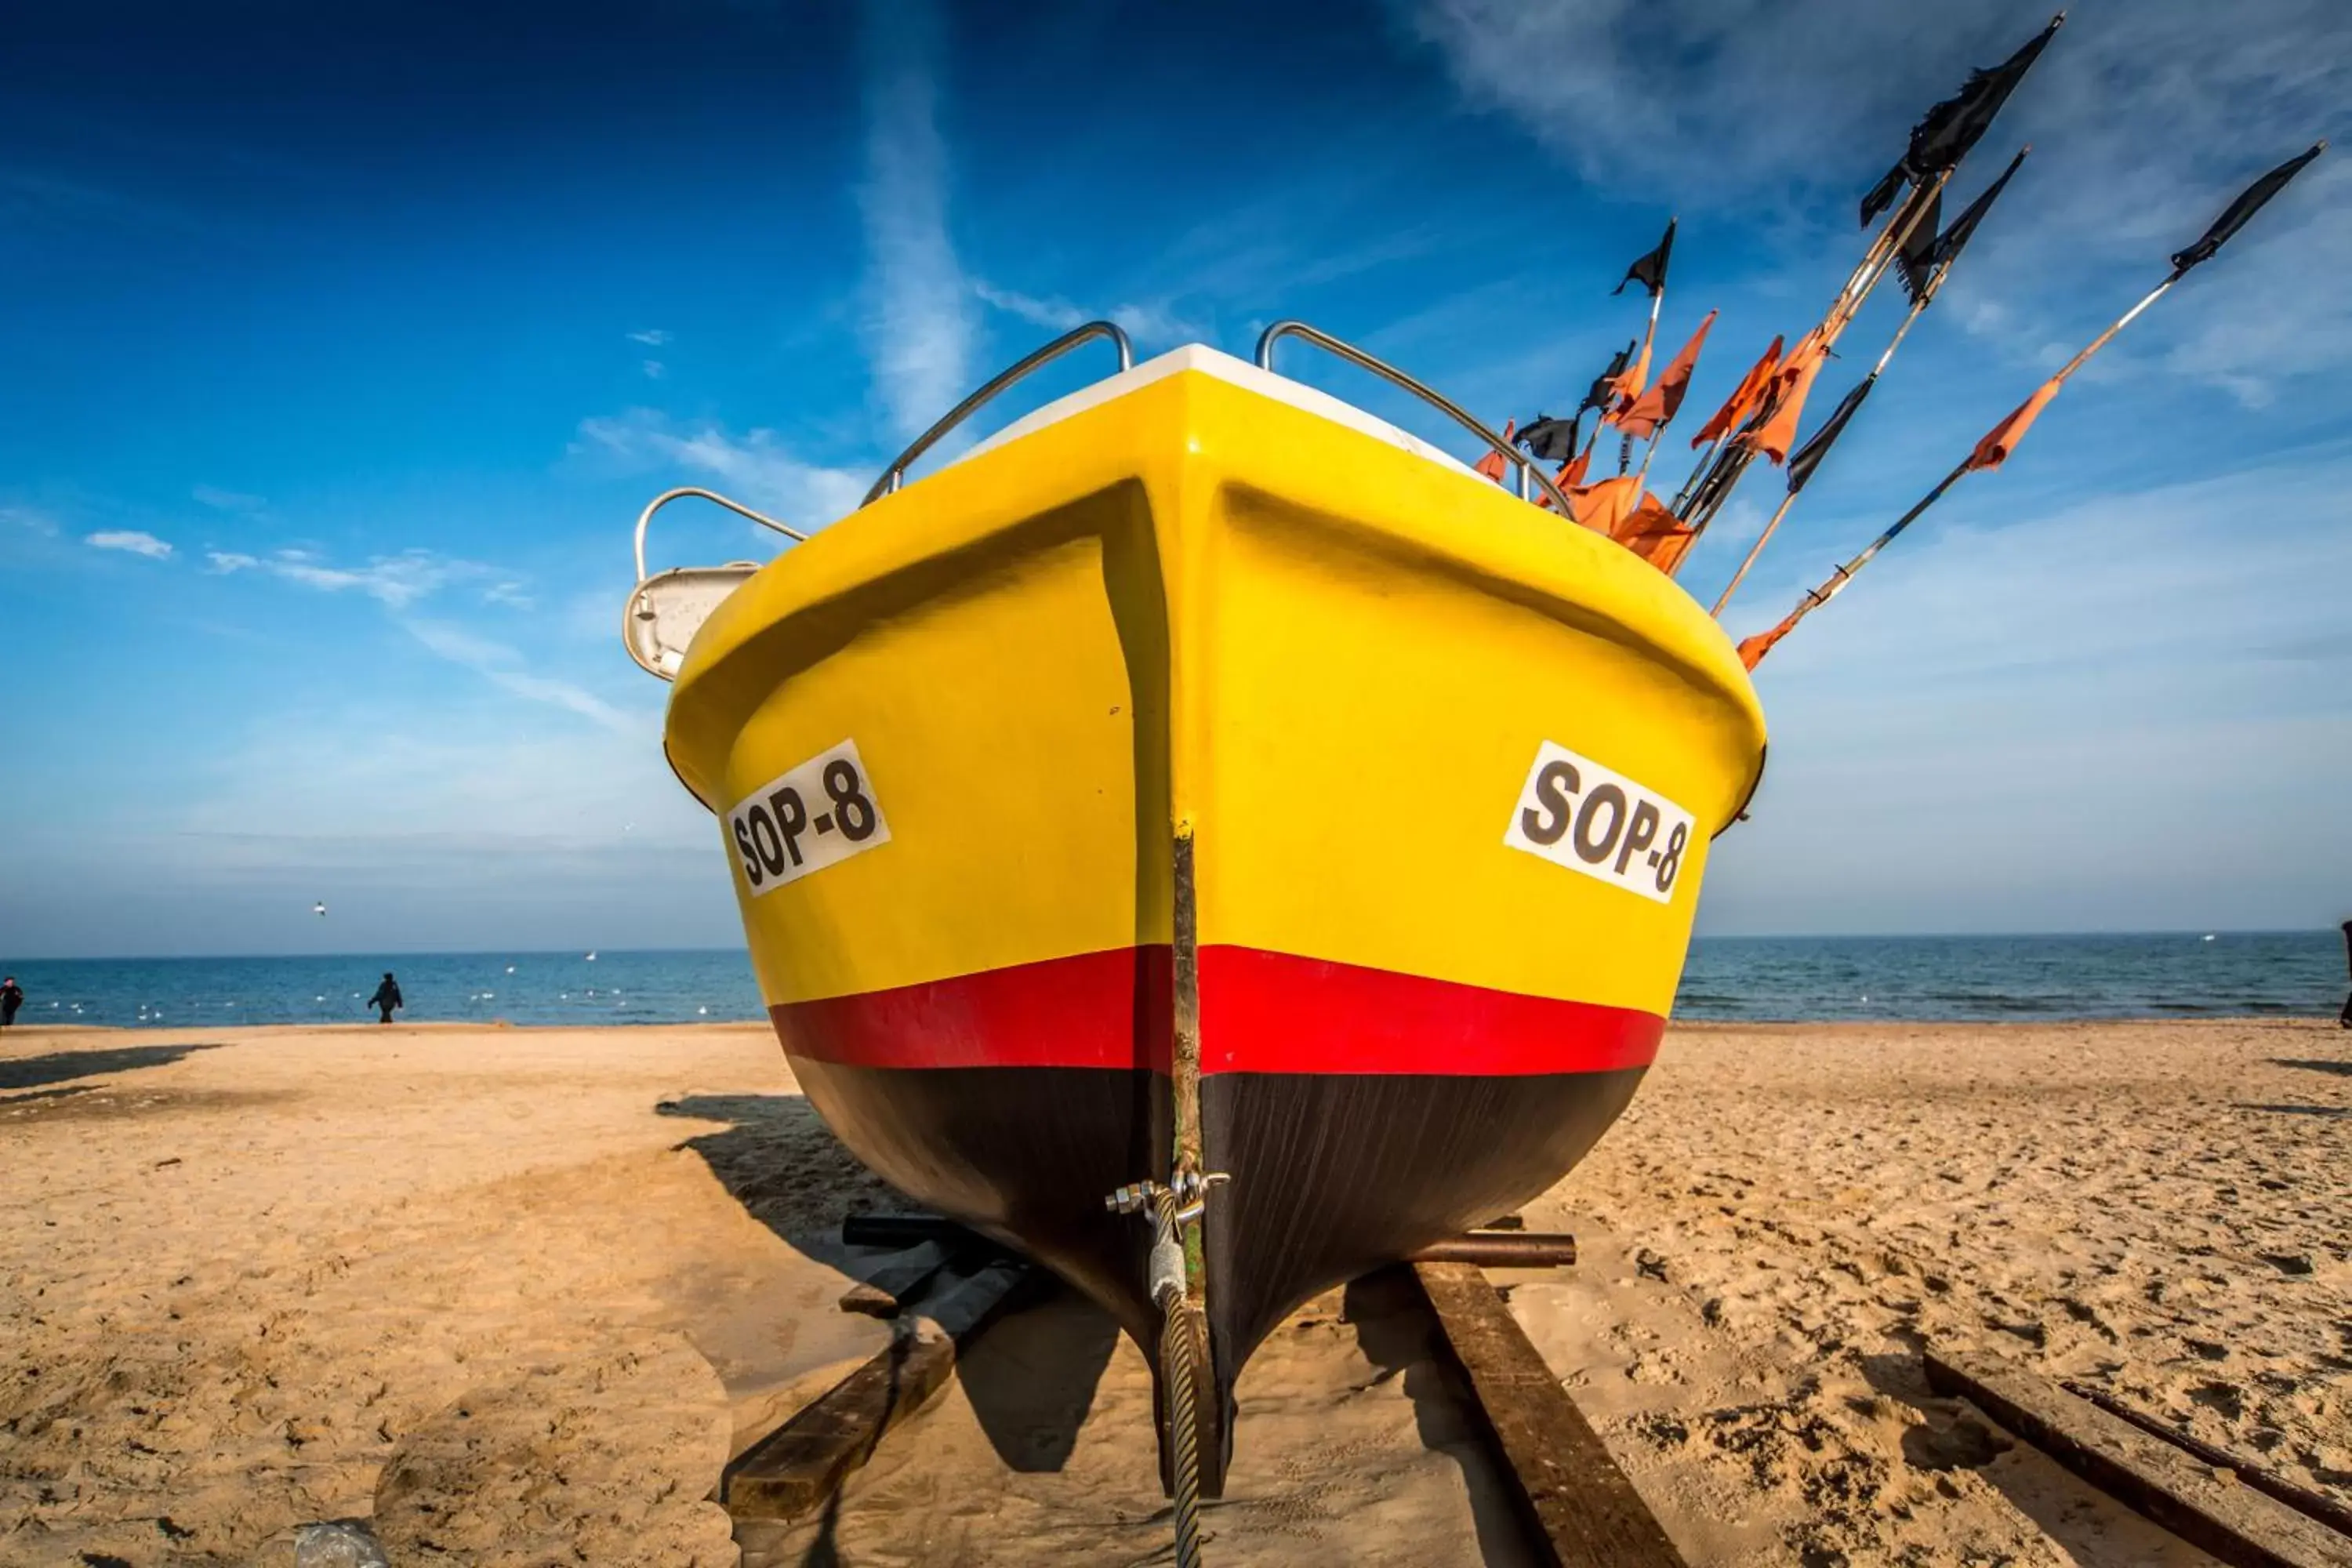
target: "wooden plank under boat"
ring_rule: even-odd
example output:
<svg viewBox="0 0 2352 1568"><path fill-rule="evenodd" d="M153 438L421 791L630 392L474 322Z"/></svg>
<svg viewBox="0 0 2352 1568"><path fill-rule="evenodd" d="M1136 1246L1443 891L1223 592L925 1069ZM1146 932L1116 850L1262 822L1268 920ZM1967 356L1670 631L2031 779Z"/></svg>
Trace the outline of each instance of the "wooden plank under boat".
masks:
<svg viewBox="0 0 2352 1568"><path fill-rule="evenodd" d="M1217 1173L1192 1259L1219 1416L1261 1337L1308 1297L1523 1203L1561 1178L1624 1109L1656 1049L1680 973L1710 844L1756 786L1766 741L1759 703L1728 639L1683 588L1634 555L1335 398L1197 345L1110 376L813 536L724 594L675 666L665 745L679 778L717 816L759 982L780 1039L810 1100L854 1153L914 1200L1021 1247L1104 1305L1156 1359L1161 1316L1147 1292L1148 1225L1105 1210L1114 1187L1169 1176L1180 1120L1197 1127L1201 1170ZM1233 1432L1222 1419L1202 1471L1215 1496ZM1197 1065L1176 1036L1180 993L1197 1015Z"/></svg>

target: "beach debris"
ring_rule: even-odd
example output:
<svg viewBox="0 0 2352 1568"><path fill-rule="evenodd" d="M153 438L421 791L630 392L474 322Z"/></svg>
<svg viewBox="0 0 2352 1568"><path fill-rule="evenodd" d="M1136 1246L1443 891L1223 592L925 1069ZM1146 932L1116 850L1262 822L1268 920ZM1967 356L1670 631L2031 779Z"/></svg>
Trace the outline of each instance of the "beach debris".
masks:
<svg viewBox="0 0 2352 1568"><path fill-rule="evenodd" d="M299 1525L295 1531L295 1568L390 1568L390 1563L367 1521L359 1518Z"/></svg>
<svg viewBox="0 0 2352 1568"><path fill-rule="evenodd" d="M2080 1397L2017 1363L1990 1354L1931 1347L1923 1353L1927 1384L1939 1395L1966 1398L1992 1421L2041 1448L2058 1463L2163 1528L2228 1563L2298 1568L2352 1568L2352 1536L2343 1535L2246 1483L2238 1471L2202 1460L2174 1443Z"/></svg>

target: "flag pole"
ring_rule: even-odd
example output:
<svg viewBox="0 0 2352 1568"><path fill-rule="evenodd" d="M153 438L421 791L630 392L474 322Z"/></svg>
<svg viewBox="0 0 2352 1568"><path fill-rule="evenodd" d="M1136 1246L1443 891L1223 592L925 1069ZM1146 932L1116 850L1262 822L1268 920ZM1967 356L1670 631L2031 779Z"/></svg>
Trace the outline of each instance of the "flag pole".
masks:
<svg viewBox="0 0 2352 1568"><path fill-rule="evenodd" d="M1935 504L1965 475L1977 468L1996 468L2008 456L2005 449L1986 460L1979 460L1988 445L2016 417L2012 416L1986 437L1969 455L1857 555L1838 568L1823 584L1809 591L1790 616L1771 630L1752 660L1746 658L1747 645L1762 639L1751 638L1742 644L1743 660L1750 669L1797 624L1843 589L1862 568ZM2176 269L2070 360L2035 395L2051 395L2126 326L2179 281L2186 268Z"/></svg>
<svg viewBox="0 0 2352 1568"><path fill-rule="evenodd" d="M1653 437L1645 452L1642 465L1636 474L1635 490L1638 495L1653 460L1662 441L1663 433L1665 426L1663 423Z"/></svg>
<svg viewBox="0 0 2352 1568"><path fill-rule="evenodd" d="M1802 488L1792 482L1774 513L1709 611L1710 616L1719 620L1725 606L1794 504ZM1933 300L1931 289L1908 312L1871 371L1864 376L1863 384L1870 386L1885 369L1911 327ZM1940 284L1941 272L1935 280Z"/></svg>
<svg viewBox="0 0 2352 1568"><path fill-rule="evenodd" d="M1739 644L1739 658L1750 671L1801 619L1842 590L1864 565L1924 513L1965 474L1974 469L1999 468L2066 380L2197 266L2207 260L2304 167L2328 148L2324 138L2301 154L2268 173L2242 193L2191 246L2171 256L2172 271L2073 357L2032 396L1986 435L1958 467L1852 561L1839 567L1829 581L1809 592L1794 611L1778 626Z"/></svg>
<svg viewBox="0 0 2352 1568"><path fill-rule="evenodd" d="M1649 363L1660 318L1664 288L1663 278L1658 289L1652 294L1648 321L1635 363L1638 368L1646 368ZM1622 476L1630 465L1632 438L1625 436L1621 441L1619 476ZM1604 410L1596 424L1596 436L1598 424L1608 421L1609 411ZM1630 405L1632 398L1627 396L1626 401Z"/></svg>
<svg viewBox="0 0 2352 1568"><path fill-rule="evenodd" d="M1689 503L1696 492L1701 479L1721 447L1729 432L1717 436L1699 457L1692 470L1677 491L1675 499L1670 509L1679 517Z"/></svg>
<svg viewBox="0 0 2352 1568"><path fill-rule="evenodd" d="M1792 489L1787 492L1759 537L1754 543L1709 611L1711 616L1719 620L1727 603L1792 506L1800 491Z"/></svg>
<svg viewBox="0 0 2352 1568"><path fill-rule="evenodd" d="M1914 302L1871 370L1849 396L1850 410L1858 410L1920 316L1936 299L1976 227L2032 151L2030 144L2021 149L2009 165L1933 245L1933 266L1925 278L1913 279ZM1727 603L1792 507L1812 469L1843 431L1843 418L1834 414L1812 439L1824 444L1822 452L1806 464L1801 449L1791 452L1788 492L1715 603L1709 615L1719 619Z"/></svg>
<svg viewBox="0 0 2352 1568"><path fill-rule="evenodd" d="M1815 330L1815 344L1825 353L1852 320L1936 202L1954 172L1946 168L1925 187L1916 187L1886 222ZM1717 457L1693 489L1688 511L1678 510L1678 515L1694 528L1694 542L1719 512L1756 453L1735 437ZM1738 434L1748 435L1763 426L1779 409L1778 396L1766 399Z"/></svg>

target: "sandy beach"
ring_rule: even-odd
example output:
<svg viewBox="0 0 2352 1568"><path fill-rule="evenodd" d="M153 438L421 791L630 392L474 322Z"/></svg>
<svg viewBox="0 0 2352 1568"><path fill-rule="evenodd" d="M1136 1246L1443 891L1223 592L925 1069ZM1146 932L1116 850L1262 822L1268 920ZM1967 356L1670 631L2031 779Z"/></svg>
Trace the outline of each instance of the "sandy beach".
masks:
<svg viewBox="0 0 2352 1568"><path fill-rule="evenodd" d="M1081 1303L1056 1300L991 1331L955 1386L855 1479L826 1521L735 1540L710 1492L730 1453L884 1343L887 1327L834 1307L862 1262L836 1243L845 1210L897 1206L809 1112L763 1027L588 1030L373 1027L165 1032L12 1030L0 1043L0 1187L11 1219L0 1258L0 1562L290 1564L296 1524L367 1516L398 1563L1142 1563L1166 1552L1140 1357ZM2166 1024L1678 1027L1627 1118L1527 1219L1579 1234L1584 1259L1561 1274L1506 1276L1513 1309L1693 1563L2204 1563L1924 1385L1921 1343L1972 1344L2096 1384L2341 1500L2352 1488L2352 1036L2313 1023ZM1210 1517L1218 1563L1516 1563L1494 1474L1410 1304L1375 1281L1315 1304L1278 1332L1247 1374L1231 1495Z"/></svg>

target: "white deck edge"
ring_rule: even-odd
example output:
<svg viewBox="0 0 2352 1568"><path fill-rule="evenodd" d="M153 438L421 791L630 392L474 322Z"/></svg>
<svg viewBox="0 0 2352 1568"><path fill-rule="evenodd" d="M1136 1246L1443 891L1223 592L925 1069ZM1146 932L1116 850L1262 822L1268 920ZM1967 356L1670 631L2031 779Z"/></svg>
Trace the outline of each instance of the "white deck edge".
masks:
<svg viewBox="0 0 2352 1568"><path fill-rule="evenodd" d="M1187 369L1199 371L1370 437L1466 476L1474 471L1447 453L1338 398L1207 346L1196 342L1175 349L1064 396L1016 420L940 467L949 468Z"/></svg>

